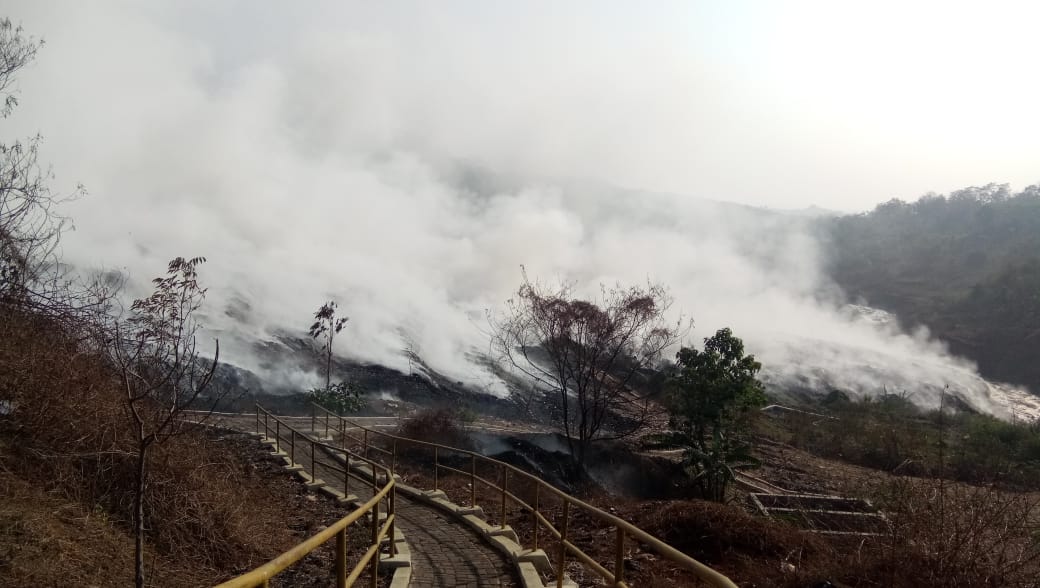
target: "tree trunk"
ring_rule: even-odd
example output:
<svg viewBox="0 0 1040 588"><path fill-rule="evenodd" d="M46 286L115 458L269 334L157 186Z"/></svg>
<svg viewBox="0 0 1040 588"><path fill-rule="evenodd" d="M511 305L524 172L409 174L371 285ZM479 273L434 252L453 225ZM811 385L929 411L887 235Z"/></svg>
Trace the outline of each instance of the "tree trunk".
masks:
<svg viewBox="0 0 1040 588"><path fill-rule="evenodd" d="M576 466L577 454L574 441L572 434L572 429L569 411L569 399L565 386L561 391L561 401L562 419L564 427L564 435L567 440L570 458L573 466Z"/></svg>
<svg viewBox="0 0 1040 588"><path fill-rule="evenodd" d="M134 524L135 546L135 588L143 588L145 584L144 555L144 508L143 503L146 479L146 460L148 445L140 445L137 463L137 481L134 499Z"/></svg>
<svg viewBox="0 0 1040 588"><path fill-rule="evenodd" d="M326 384L326 391L330 390L331 386L331 372L332 350L333 336L330 334L328 341L327 354Z"/></svg>

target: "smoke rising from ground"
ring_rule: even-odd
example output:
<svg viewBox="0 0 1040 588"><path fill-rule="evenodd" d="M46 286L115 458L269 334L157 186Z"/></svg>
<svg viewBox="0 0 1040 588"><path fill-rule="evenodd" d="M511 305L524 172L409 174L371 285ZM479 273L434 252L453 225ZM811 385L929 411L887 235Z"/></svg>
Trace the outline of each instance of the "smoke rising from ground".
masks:
<svg viewBox="0 0 1040 588"><path fill-rule="evenodd" d="M552 59L560 39L499 55L497 63L473 50L491 39L473 38L423 57L423 44L445 36L419 32L407 43L363 23L342 36L315 29L309 18L285 12L283 20L244 19L231 39L190 21L189 15L235 24L231 9L189 4L197 13L121 2L103 10L72 3L55 8L28 1L10 9L12 17L49 40L36 65L22 77L22 103L5 132L45 134L44 154L59 175L56 188L83 181L91 195L68 207L78 229L64 238L64 258L79 267L116 267L131 276L129 295L135 295L177 255L209 257L200 277L209 288L206 331L221 338L223 359L289 385L306 387L318 378L259 363L250 350L255 341L275 341L280 334L303 335L313 312L325 299L336 299L351 321L337 341L337 354L408 370L404 348L414 349L432 369L497 394L504 385L470 359L487 348L485 310L499 308L521 282L520 266L543 281L568 280L590 295L602 284L663 281L676 299L674 309L696 319L691 344L728 325L762 361L772 382L818 389L840 388L863 394L909 390L930 405L944 385L964 392L977 407L995 411L971 364L951 357L924 333L907 333L839 303L821 272L823 251L803 218L682 196L617 189L605 183L558 178L571 167L592 178L598 165L605 170L659 156L699 170L698 153L681 153L667 134L674 116L701 118L705 130L721 129L697 108L707 103L697 90L717 79L711 71L674 81L662 72L666 64L651 62L626 86L609 88L597 75L639 60L621 50L582 70L590 79L570 80L567 68ZM647 140L628 141L646 132L660 135L659 147L647 154Z"/></svg>

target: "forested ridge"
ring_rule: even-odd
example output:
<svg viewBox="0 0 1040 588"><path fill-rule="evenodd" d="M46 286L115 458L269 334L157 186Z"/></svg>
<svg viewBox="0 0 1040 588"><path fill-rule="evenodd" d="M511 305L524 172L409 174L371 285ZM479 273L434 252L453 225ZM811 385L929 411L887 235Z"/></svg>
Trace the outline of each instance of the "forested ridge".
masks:
<svg viewBox="0 0 1040 588"><path fill-rule="evenodd" d="M911 203L894 199L877 206L872 212L822 220L823 237L828 249L828 273L851 299L863 298L870 304L897 314L904 326L924 325L948 344L953 352L973 359L987 378L1024 385L1040 394L1040 184L1013 194L1008 185L993 184L956 191L947 195L929 194Z"/></svg>

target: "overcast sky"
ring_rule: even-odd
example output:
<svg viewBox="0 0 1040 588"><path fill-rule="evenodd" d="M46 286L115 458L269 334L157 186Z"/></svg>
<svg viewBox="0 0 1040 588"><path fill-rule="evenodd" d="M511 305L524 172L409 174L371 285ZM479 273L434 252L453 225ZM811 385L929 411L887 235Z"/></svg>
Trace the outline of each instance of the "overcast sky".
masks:
<svg viewBox="0 0 1040 588"><path fill-rule="evenodd" d="M301 108L277 123L294 127L314 152L363 145L369 152L411 152L426 157L475 161L494 169L533 176L595 179L626 186L781 208L819 207L862 211L883 200L994 182L1010 182L1015 189L1040 181L1040 122L1035 29L1040 13L1035 2L838 2L832 1L600 2L263 2L247 1L93 2L5 1L3 12L49 42L33 72L22 77L24 109L15 127L41 130L54 150L110 147L106 141L132 141L133 129L112 130L111 125L189 125L201 123L166 105L237 92L258 92L289 67ZM57 169L63 181L86 180L75 167ZM315 129L348 136L315 141Z"/></svg>

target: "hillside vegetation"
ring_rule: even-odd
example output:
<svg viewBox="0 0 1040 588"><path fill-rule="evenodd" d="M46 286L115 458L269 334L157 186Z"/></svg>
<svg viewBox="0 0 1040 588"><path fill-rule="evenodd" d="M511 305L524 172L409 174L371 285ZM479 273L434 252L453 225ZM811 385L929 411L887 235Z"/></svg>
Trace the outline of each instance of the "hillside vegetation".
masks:
<svg viewBox="0 0 1040 588"><path fill-rule="evenodd" d="M57 321L0 303L0 497L0 586L57 585L129 585L134 577L132 534L135 446L117 375L111 366ZM218 443L204 428L191 428L155 449L145 501L146 557L152 576L148 585L197 586L225 579L270 559L328 520L305 510L296 513L300 524L282 510L283 505L300 502L288 479L267 469L263 461L247 458L253 445L228 439Z"/></svg>
<svg viewBox="0 0 1040 588"><path fill-rule="evenodd" d="M823 457L885 471L920 477L946 478L979 485L995 485L1021 491L1034 491L1040 488L1040 423L1008 422L989 415L950 409L948 405L943 411L921 409L904 396L891 394L854 401L836 391L827 397L816 408L825 412L828 418L821 418L819 414L793 412L785 417L790 426L777 429L772 419L765 419L760 433Z"/></svg>
<svg viewBox="0 0 1040 588"><path fill-rule="evenodd" d="M824 237L829 246L829 274L852 298L864 298L868 303L897 314L904 326L924 325L948 344L953 352L974 359L986 378L1028 386L1035 392L1040 391L1040 275L1040 184L1013 194L1007 186L991 184L980 188L969 188L946 195L929 194L910 204L896 199L879 205L871 212L823 221Z"/></svg>

